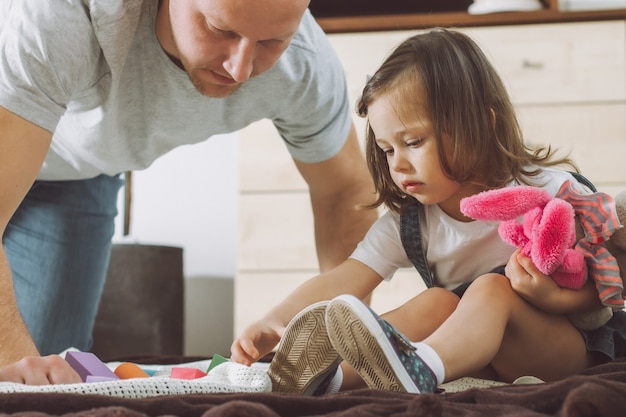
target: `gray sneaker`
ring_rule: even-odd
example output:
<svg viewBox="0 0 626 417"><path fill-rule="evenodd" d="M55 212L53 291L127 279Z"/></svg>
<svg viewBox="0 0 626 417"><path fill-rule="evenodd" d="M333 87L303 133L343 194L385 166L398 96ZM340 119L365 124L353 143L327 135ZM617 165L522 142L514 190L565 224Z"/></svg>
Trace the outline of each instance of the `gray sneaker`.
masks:
<svg viewBox="0 0 626 417"><path fill-rule="evenodd" d="M330 340L340 356L356 370L370 388L381 390L415 393L433 393L436 388L436 376L417 354L416 349L408 339L356 297L349 295L342 295L332 300L326 310L326 323Z"/></svg>
<svg viewBox="0 0 626 417"><path fill-rule="evenodd" d="M283 392L307 396L324 394L328 385L334 376L341 359L329 340L326 327L325 312L329 301L323 301L312 305L306 308L293 318L286 328L277 350L270 364L268 373L272 382L272 392Z"/></svg>

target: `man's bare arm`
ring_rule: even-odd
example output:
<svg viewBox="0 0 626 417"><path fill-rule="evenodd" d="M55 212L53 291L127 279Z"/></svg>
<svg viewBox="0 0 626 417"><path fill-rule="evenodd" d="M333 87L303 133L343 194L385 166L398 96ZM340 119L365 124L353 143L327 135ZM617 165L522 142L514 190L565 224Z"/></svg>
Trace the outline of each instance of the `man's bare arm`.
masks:
<svg viewBox="0 0 626 417"><path fill-rule="evenodd" d="M373 182L369 173L353 126L350 131L348 139L339 153L328 161L314 164L295 163L309 187L315 223L315 234L320 270L324 272L340 264L349 256L378 216L376 210L367 210L356 208L358 205L371 203L375 198Z"/></svg>
<svg viewBox="0 0 626 417"><path fill-rule="evenodd" d="M51 133L39 127L0 107L0 232L4 235L8 223L29 189L38 175L51 142ZM10 364L26 356L31 356L39 354L23 321L17 307L10 268L3 247L0 247L0 367Z"/></svg>

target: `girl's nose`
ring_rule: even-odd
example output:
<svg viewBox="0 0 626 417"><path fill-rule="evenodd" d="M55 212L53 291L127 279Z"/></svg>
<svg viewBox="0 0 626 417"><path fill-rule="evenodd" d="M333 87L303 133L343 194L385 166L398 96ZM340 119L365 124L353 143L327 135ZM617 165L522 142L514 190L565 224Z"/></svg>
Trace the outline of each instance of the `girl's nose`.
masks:
<svg viewBox="0 0 626 417"><path fill-rule="evenodd" d="M389 162L390 168L394 170L395 171L403 171L409 168L409 164L407 159L401 152L395 151Z"/></svg>

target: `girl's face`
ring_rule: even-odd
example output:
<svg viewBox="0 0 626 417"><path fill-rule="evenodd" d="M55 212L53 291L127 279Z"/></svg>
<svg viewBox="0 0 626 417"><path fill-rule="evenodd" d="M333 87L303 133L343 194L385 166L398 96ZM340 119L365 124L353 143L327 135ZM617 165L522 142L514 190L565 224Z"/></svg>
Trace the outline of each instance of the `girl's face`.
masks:
<svg viewBox="0 0 626 417"><path fill-rule="evenodd" d="M459 206L460 198L473 194L470 190L464 190L460 183L447 177L441 168L437 140L433 133L432 124L424 105L418 104L410 115L408 111L398 112L397 96L386 94L372 101L368 108L368 120L375 137L377 146L385 153L391 176L395 184L403 191L425 205L437 204L451 217L461 220L468 219L460 213Z"/></svg>
<svg viewBox="0 0 626 417"><path fill-rule="evenodd" d="M162 0L157 19L157 35L162 47L176 63L186 71L197 90L202 94L213 97L224 97L231 94L252 77L268 70L276 63L289 44L296 32L310 0Z"/></svg>

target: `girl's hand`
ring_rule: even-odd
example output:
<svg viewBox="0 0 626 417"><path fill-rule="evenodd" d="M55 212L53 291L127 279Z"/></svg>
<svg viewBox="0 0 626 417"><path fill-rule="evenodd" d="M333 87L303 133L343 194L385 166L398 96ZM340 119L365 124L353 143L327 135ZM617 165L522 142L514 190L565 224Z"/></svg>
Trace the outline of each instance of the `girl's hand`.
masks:
<svg viewBox="0 0 626 417"><path fill-rule="evenodd" d="M556 305L555 299L562 290L551 277L540 272L529 258L521 254L519 249L514 252L505 268L505 275L509 278L512 288L525 299L534 305L546 311L554 311Z"/></svg>
<svg viewBox="0 0 626 417"><path fill-rule="evenodd" d="M260 359L267 354L277 345L284 330L283 326L268 324L268 320L261 320L248 327L231 345L231 355L230 359L235 362L249 366Z"/></svg>
<svg viewBox="0 0 626 417"><path fill-rule="evenodd" d="M560 287L553 278L540 272L528 257L523 256L518 249L511 257L505 269L505 274L509 279L514 290L529 302L546 312L560 314L580 313L598 310L603 308L593 279L589 279L581 289L569 289Z"/></svg>
<svg viewBox="0 0 626 417"><path fill-rule="evenodd" d="M43 385L67 383L77 383L81 382L81 378L65 360L57 355L50 355L45 357L33 356L25 357L14 363L0 369L0 381L4 381L20 383L31 385Z"/></svg>

